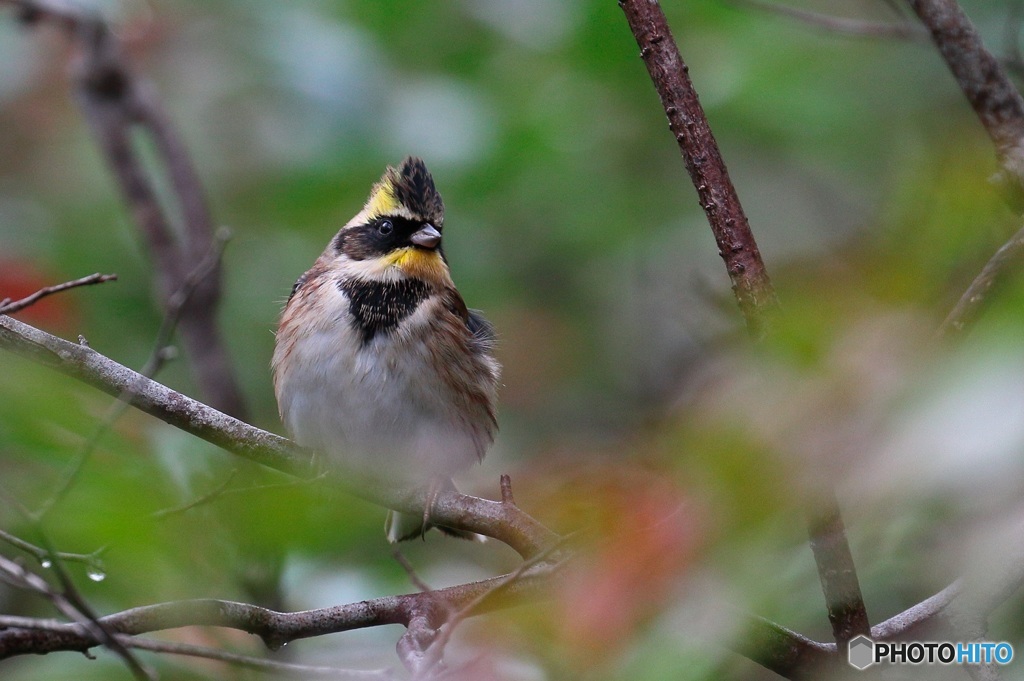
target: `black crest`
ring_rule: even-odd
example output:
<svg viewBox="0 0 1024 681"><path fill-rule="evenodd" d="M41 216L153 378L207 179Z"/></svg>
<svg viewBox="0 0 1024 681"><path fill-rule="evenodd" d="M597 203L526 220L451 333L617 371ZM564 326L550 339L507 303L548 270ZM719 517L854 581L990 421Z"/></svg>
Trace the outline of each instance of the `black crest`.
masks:
<svg viewBox="0 0 1024 681"><path fill-rule="evenodd" d="M431 224L440 229L443 223L444 207L442 199L437 190L431 175L422 159L410 156L405 158L397 169L390 173L395 197L405 206Z"/></svg>

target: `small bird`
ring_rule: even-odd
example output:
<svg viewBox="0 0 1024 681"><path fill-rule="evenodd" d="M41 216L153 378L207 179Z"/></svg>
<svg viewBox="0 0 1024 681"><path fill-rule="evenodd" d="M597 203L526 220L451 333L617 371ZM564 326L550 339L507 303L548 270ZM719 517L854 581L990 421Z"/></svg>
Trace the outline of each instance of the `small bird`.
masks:
<svg viewBox="0 0 1024 681"><path fill-rule="evenodd" d="M272 363L275 391L282 421L296 442L323 457L326 465L352 475L407 488L429 486L428 500L451 481L452 476L482 459L497 433L496 396L501 368L492 353L495 339L493 327L477 311L469 310L453 282L442 246L444 204L422 159L408 156L397 168L388 166L362 210L343 226L310 269L297 280L281 316ZM432 527L427 518L388 512L386 535L391 543L420 536ZM469 538L478 536L441 526L447 534Z"/></svg>

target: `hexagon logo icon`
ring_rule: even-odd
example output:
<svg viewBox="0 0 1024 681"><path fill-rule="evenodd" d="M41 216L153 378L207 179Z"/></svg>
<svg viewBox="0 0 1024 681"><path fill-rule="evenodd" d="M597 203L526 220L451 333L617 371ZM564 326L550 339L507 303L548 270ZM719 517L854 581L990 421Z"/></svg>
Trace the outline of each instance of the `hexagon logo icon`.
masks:
<svg viewBox="0 0 1024 681"><path fill-rule="evenodd" d="M863 670L874 664L874 644L872 640L864 635L859 635L848 642L848 661L850 665L859 670Z"/></svg>

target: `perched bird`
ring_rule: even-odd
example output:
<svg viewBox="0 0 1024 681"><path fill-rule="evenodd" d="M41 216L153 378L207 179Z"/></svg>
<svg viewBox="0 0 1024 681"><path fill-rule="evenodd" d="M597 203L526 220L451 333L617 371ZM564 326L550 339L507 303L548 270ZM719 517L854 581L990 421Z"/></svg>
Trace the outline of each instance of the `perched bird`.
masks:
<svg viewBox="0 0 1024 681"><path fill-rule="evenodd" d="M492 353L494 334L492 326L477 312L468 309L452 280L442 245L444 205L423 160L409 156L396 168L388 167L361 211L340 229L313 266L296 281L281 318L272 363L276 395L282 420L297 443L316 452L328 467L386 484L410 487L429 486L433 493L451 483L451 476L483 458L497 431L495 411L500 368ZM404 516L391 511L385 526L390 542L421 536L431 527L426 517ZM472 538L477 536L442 527L446 533Z"/></svg>

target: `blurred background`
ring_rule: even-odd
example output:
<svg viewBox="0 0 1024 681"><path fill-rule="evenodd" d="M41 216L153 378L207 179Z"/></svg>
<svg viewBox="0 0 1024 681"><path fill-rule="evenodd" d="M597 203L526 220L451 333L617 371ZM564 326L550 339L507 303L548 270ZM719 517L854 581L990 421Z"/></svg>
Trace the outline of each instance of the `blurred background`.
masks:
<svg viewBox="0 0 1024 681"><path fill-rule="evenodd" d="M458 481L463 490L496 499L498 474L511 473L518 504L558 532L590 527L599 536L546 602L465 623L448 656L483 665L478 679L777 679L727 647L739 634L731 604L823 641L831 635L806 533L805 513L828 483L837 484L870 617L878 623L940 590L968 568L986 580L1024 514L1024 279L1014 272L996 290L978 327L958 345L936 343L932 333L989 257L1021 226L989 179L997 169L991 144L929 41L846 37L737 2L706 0L663 3L786 312L773 337L756 349L747 341L721 260L622 12L611 0L306 1L81 0L107 16L137 70L152 80L199 168L217 224L230 227L220 321L254 424L281 433L268 370L276 320L292 284L361 204L386 165L413 153L426 159L447 206L445 246L459 289L496 324L504 372L498 440L484 464ZM128 412L103 437L72 488L49 515L45 529L58 549L88 554L104 546L104 580L70 567L83 593L100 613L181 598L219 597L295 611L415 590L383 539L383 509L259 469L140 413ZM149 257L68 87L68 41L53 28L28 29L0 10L0 300L97 271L118 273L119 281L50 297L17 317L68 339L85 336L95 349L133 368L146 362L161 321ZM30 509L47 500L108 409L112 398L34 364L0 352L0 487ZM512 571L518 557L495 541L479 547L433 536L402 548L425 582L441 587ZM393 651L401 629L389 627L296 642L274 659L358 667L400 666ZM128 678L115 656L100 650L96 662L66 652L3 662L5 680ZM963 0L991 50L1012 59L1019 20L1012 1ZM790 6L869 21L913 21L883 0L792 0ZM155 659L164 679L248 679L256 673L189 659ZM262 654L258 640L237 631L181 630L168 638ZM1021 601L1014 597L994 613L991 640L1021 641ZM0 611L52 617L41 599L0 587ZM159 381L196 396L184 354L160 372ZM32 538L22 518L4 504L0 528ZM230 477L226 492L189 511L159 515L208 494Z"/></svg>

